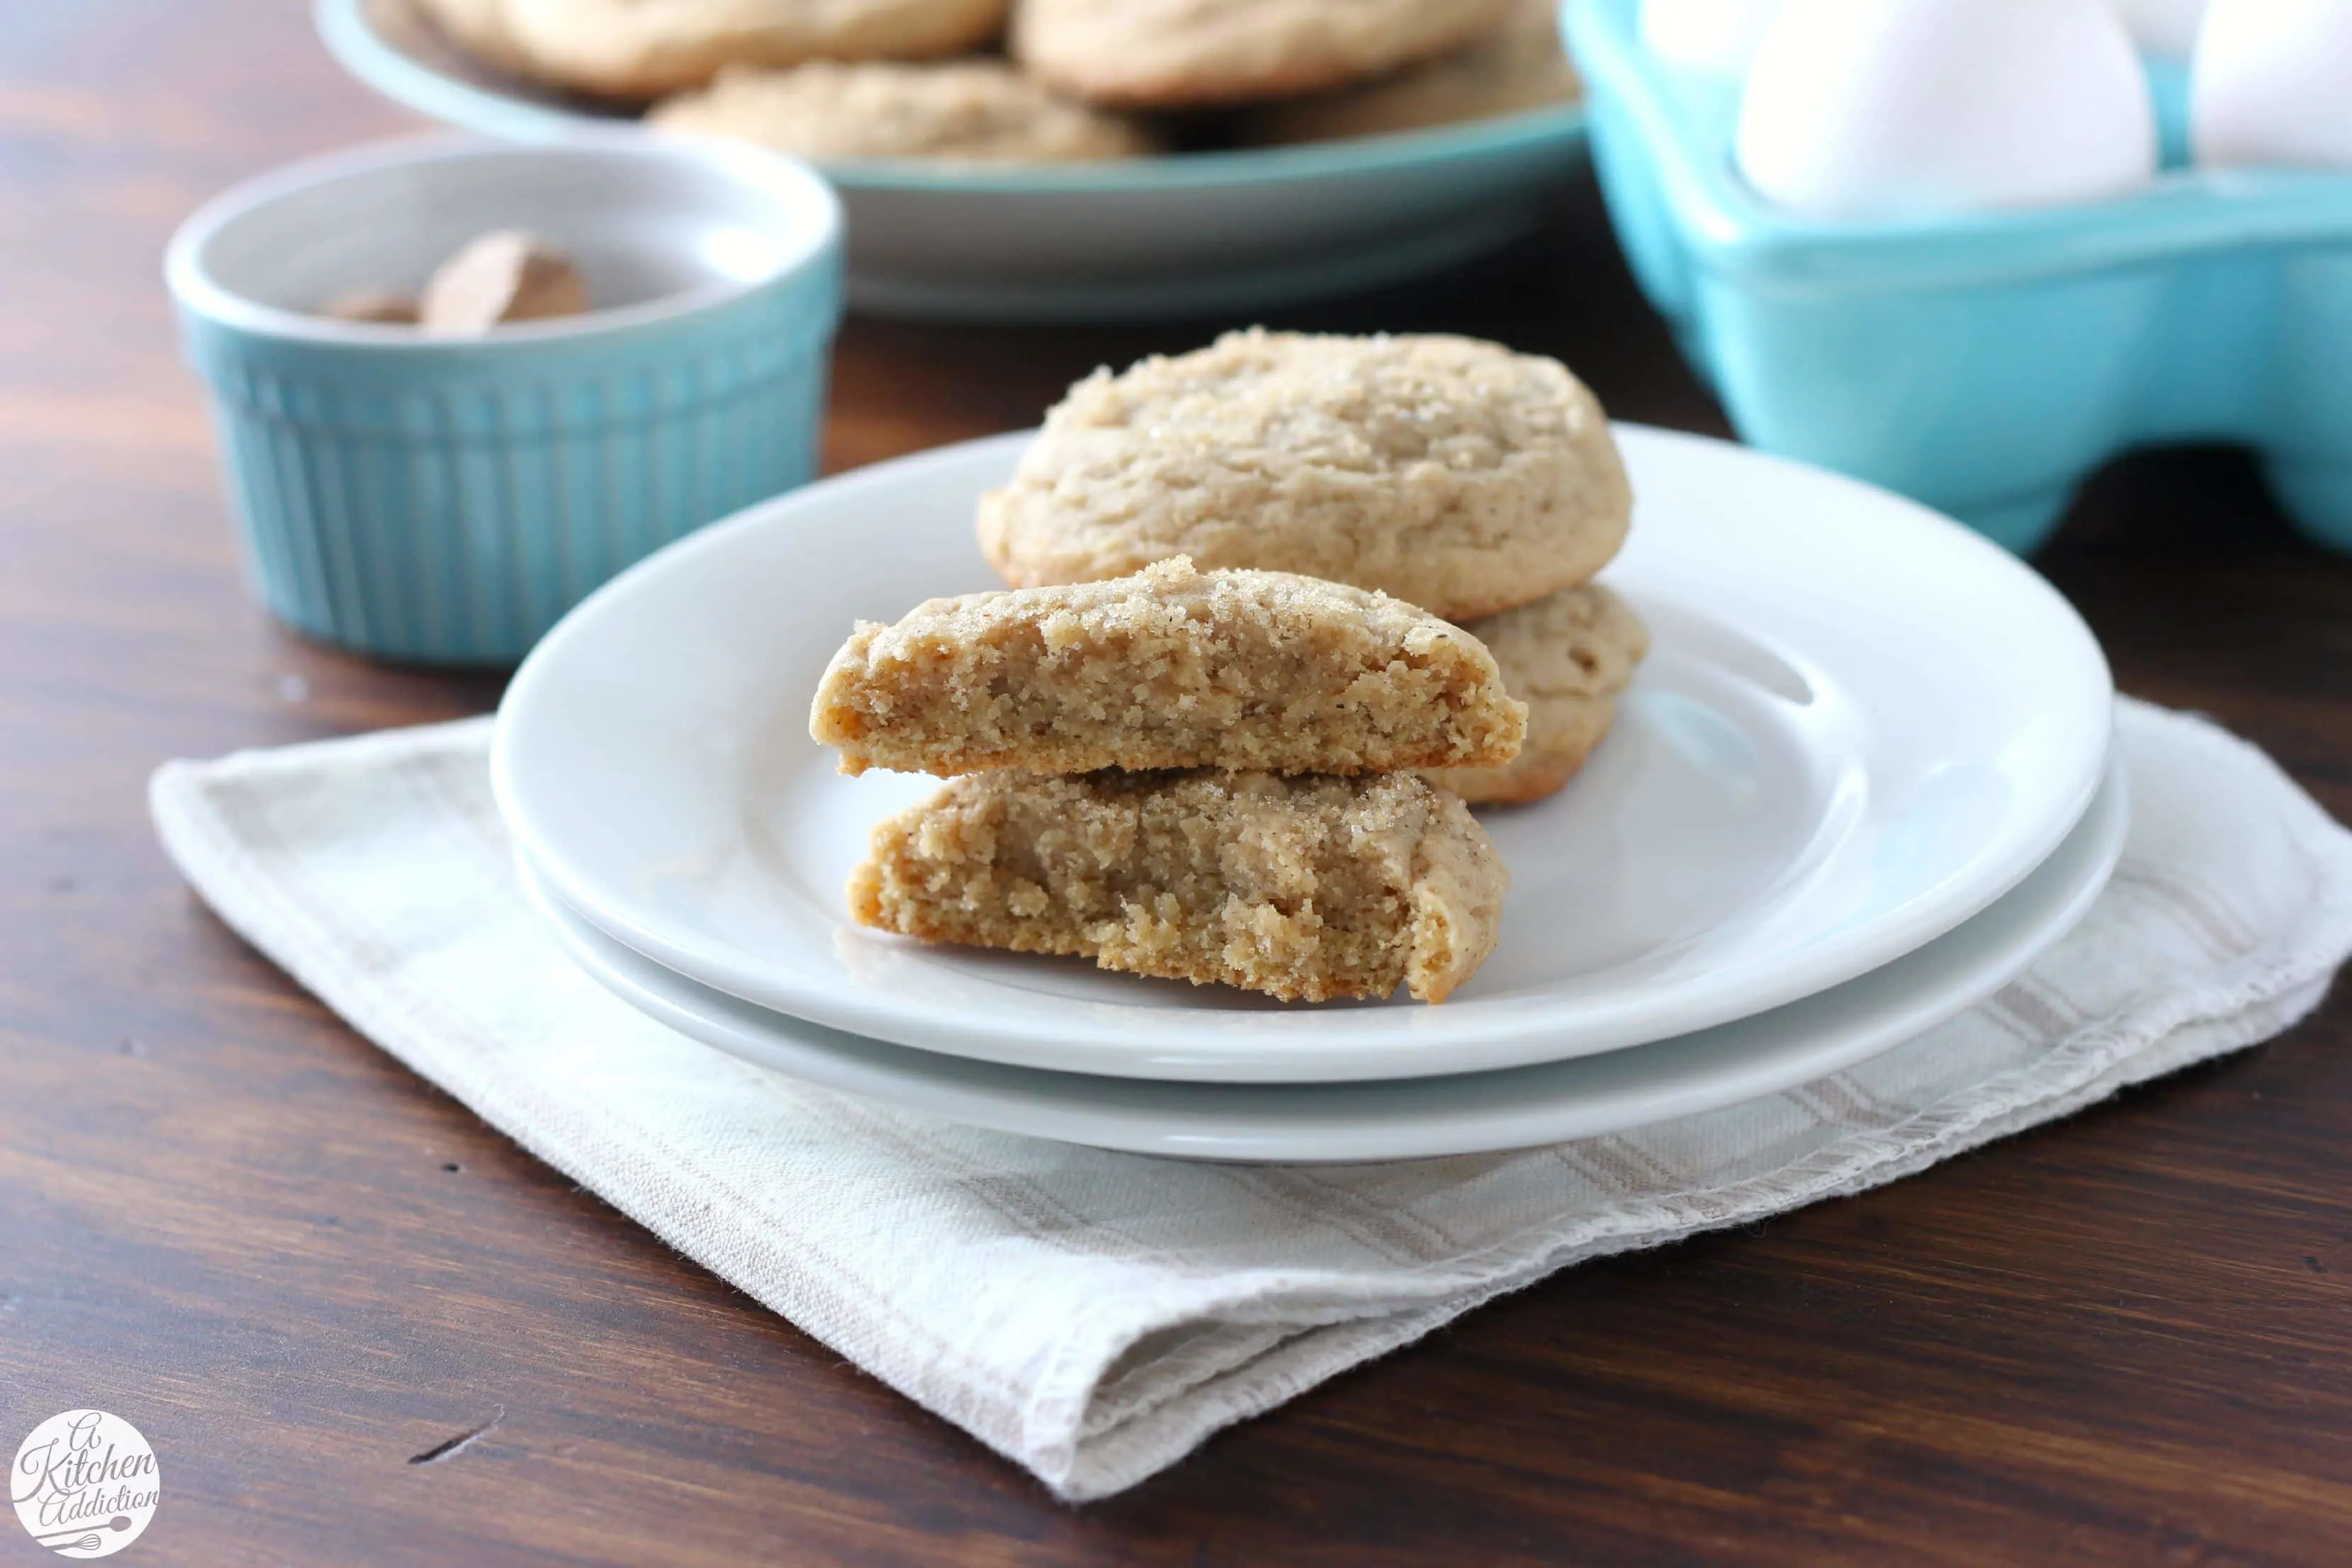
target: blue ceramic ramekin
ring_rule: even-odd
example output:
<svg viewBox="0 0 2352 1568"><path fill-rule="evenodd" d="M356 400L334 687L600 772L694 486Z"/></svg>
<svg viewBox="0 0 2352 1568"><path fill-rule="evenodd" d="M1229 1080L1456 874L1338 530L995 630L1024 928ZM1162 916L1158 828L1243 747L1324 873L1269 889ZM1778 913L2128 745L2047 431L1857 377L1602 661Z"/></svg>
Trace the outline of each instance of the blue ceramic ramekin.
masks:
<svg viewBox="0 0 2352 1568"><path fill-rule="evenodd" d="M2183 439L2234 441L2253 448L2294 521L2321 542L2352 551L2352 174L2280 169L2206 170L2184 167L2184 94L2177 68L2151 68L2169 167L2144 192L2078 205L1933 218L1824 222L1790 216L1751 193L1732 163L1738 86L1682 71L1656 58L1638 40L1638 0L1567 0L1562 26L1587 80L1596 169L1621 241L1638 279L1745 438L1760 447L1853 474L1935 505L2020 552L2043 542L2084 478L2120 449Z"/></svg>
<svg viewBox="0 0 2352 1568"><path fill-rule="evenodd" d="M514 663L572 605L624 567L699 526L814 478L831 339L841 312L841 216L830 190L806 168L755 149L662 142L620 132L529 149L442 137L383 143L301 163L232 189L191 216L172 240L165 267L190 360L210 387L233 504L258 592L274 614L310 635L377 656L433 663ZM308 312L345 289L418 286L436 260L483 231L516 226L543 235L575 258L598 309L581 316L515 325L465 342L429 338L414 329L331 321Z"/></svg>

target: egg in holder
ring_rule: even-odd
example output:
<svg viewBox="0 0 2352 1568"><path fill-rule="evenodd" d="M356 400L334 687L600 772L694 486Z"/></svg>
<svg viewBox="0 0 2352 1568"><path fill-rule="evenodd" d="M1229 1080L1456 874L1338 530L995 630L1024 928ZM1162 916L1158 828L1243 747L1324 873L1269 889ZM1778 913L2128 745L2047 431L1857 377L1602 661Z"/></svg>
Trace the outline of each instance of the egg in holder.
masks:
<svg viewBox="0 0 2352 1568"><path fill-rule="evenodd" d="M2166 168L2139 192L2087 204L1952 216L1822 221L1792 216L1753 193L1733 163L1739 82L1670 66L1641 44L1637 0L1568 0L1562 27L1587 82L1593 150L1603 195L1636 278L1746 439L1759 447L1835 468L1923 500L2021 553L2044 542L2081 481L2114 454L2134 446L2218 439L2252 447L2296 525L2322 543L2352 552L2352 174L2278 168L2187 168L2186 90L2177 62L2149 62Z"/></svg>

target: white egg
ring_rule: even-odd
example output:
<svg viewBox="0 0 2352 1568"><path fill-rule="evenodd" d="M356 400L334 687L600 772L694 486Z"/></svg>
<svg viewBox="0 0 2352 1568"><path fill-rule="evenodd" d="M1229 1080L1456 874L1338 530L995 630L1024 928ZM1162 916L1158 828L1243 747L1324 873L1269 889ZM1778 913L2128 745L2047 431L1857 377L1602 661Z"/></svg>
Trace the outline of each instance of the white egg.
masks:
<svg viewBox="0 0 2352 1568"><path fill-rule="evenodd" d="M2207 0L2115 0L2131 35L2145 51L2157 55L2186 58L2193 47Z"/></svg>
<svg viewBox="0 0 2352 1568"><path fill-rule="evenodd" d="M1639 36L1646 47L1669 62L1691 69L1732 76L1742 74L1748 68L1765 28L1781 8L1785 0L1643 0L1639 15Z"/></svg>
<svg viewBox="0 0 2352 1568"><path fill-rule="evenodd" d="M1790 0L1763 36L1750 69L1738 122L1735 153L1741 173L1762 196L1813 216L1915 215L2060 204L2113 195L2146 183L2157 170L2158 135L2147 80L2129 37L2108 0Z"/></svg>
<svg viewBox="0 0 2352 1568"><path fill-rule="evenodd" d="M2211 0L2190 63L2190 136L2196 162L2207 164L2281 164L2352 166L2352 0Z"/></svg>

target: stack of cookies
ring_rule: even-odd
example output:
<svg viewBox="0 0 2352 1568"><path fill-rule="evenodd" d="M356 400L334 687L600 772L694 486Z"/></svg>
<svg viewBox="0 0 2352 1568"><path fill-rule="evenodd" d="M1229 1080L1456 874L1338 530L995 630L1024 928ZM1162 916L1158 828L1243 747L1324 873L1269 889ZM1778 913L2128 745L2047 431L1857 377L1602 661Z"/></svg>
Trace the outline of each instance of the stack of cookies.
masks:
<svg viewBox="0 0 2352 1568"><path fill-rule="evenodd" d="M1138 156L1181 144L1310 141L1381 133L1527 110L1574 97L1578 83L1561 51L1549 0L420 0L446 34L466 49L503 69L573 91L614 99L657 100L648 118L657 128L750 140L802 156L1048 163Z"/></svg>
<svg viewBox="0 0 2352 1568"><path fill-rule="evenodd" d="M1599 405L1558 363L1451 337L1312 337L1251 331L1081 383L1054 411L1009 485L982 498L979 542L1012 591L928 602L895 626L861 625L826 670L811 728L854 774L872 765L955 779L935 800L883 824L849 893L860 922L931 940L1093 957L1108 969L1244 986L1290 1000L1386 996L1401 984L1423 1001L1443 1000L1495 947L1508 874L1464 801L1528 802L1561 789L1605 732L1646 639L1630 609L1591 580L1625 539L1632 496Z"/></svg>
<svg viewBox="0 0 2352 1568"><path fill-rule="evenodd" d="M1467 339L1440 336L1314 337L1252 331L1227 334L1204 351L1095 374L1053 408L1011 483L983 498L977 527L982 552L1014 586L1080 582L1124 574L1181 552L1202 568L1255 568L1304 574L1389 594L1461 626L1493 651L1507 689L1530 709L1525 748L1507 765L1445 765L1427 776L1473 803L1530 803L1560 790L1603 737L1648 639L1619 597L1591 580L1622 546L1631 521L1631 489L1598 400L1558 362Z"/></svg>
<svg viewBox="0 0 2352 1568"><path fill-rule="evenodd" d="M1112 581L932 600L890 627L862 623L828 668L813 707L812 734L840 750L846 773L876 766L951 777L939 796L881 825L849 890L860 922L929 940L1090 957L1108 969L1257 990L1289 1001L1387 996L1402 984L1422 1001L1439 1002L1472 974L1496 946L1508 878L1495 847L1458 798L1419 777L1417 769L1505 767L1517 754L1528 718L1482 644L1455 626L1386 595L1284 572L1201 571L1181 554Z"/></svg>

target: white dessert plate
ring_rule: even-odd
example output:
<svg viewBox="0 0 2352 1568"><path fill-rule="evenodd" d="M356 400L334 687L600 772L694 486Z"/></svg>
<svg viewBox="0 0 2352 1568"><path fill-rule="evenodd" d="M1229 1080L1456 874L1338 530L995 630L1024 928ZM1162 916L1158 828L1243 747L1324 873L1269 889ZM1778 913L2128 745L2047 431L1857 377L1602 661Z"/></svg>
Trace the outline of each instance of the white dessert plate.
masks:
<svg viewBox="0 0 2352 1568"><path fill-rule="evenodd" d="M1494 1072L1387 1082L1284 1086L1168 1083L1017 1068L881 1044L768 1011L687 980L606 936L521 871L526 887L568 952L594 978L656 1020L749 1061L813 1084L994 1130L1141 1153L1223 1161L1356 1162L1473 1153L1591 1137L1710 1110L1819 1079L1912 1039L2000 988L2074 928L2103 889L2124 846L2129 814L2120 763L2077 828L2022 884L1955 931L1867 975L1790 1005L1677 1039L1580 1059Z"/></svg>
<svg viewBox="0 0 2352 1568"><path fill-rule="evenodd" d="M1563 106L1438 129L1301 146L1206 152L1060 167L838 161L820 165L847 211L848 298L856 310L896 315L1013 320L1127 318L1213 313L1233 316L1386 284L1471 258L1535 228L1564 197L1583 155L1583 109ZM529 84L465 57L422 19L413 0L316 0L317 25L331 54L353 75L396 102L445 122L504 141L543 142L628 121L624 116Z"/></svg>
<svg viewBox="0 0 2352 1568"><path fill-rule="evenodd" d="M2014 886L2066 836L2096 791L2111 727L2111 682L2095 641L2064 601L2012 557L1927 510L1865 485L1705 437L1620 427L1639 503L1630 545L1607 574L1649 624L1654 643L1611 736L1570 788L1544 804L1486 816L1514 877L1501 942L1483 969L1446 1004L1283 1005L1246 993L1103 973L1087 963L924 944L855 927L842 892L874 822L936 790L935 780L879 773L846 779L807 734L807 706L823 668L856 617L891 620L926 597L995 586L971 536L976 498L1009 474L1028 437L995 437L876 467L757 507L643 562L581 605L525 661L499 709L492 778L520 847L563 900L609 935L698 983L824 1026L903 1045L1051 1070L1209 1081L1302 1082L1484 1071L1622 1047L1758 1014L1863 974L1947 932Z"/></svg>

